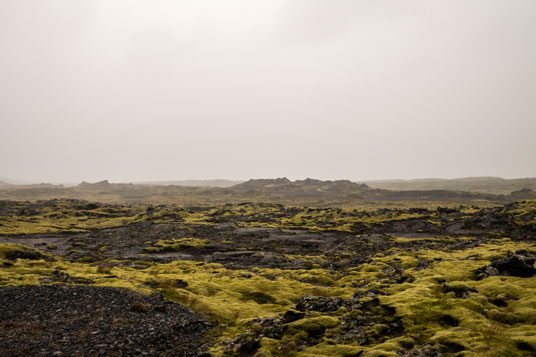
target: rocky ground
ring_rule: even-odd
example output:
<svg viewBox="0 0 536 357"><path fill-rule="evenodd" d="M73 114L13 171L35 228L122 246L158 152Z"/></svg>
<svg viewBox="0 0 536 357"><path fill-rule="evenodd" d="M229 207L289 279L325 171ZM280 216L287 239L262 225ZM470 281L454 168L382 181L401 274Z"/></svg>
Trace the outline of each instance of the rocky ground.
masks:
<svg viewBox="0 0 536 357"><path fill-rule="evenodd" d="M57 225L58 234L43 233L29 234L3 234L0 224L0 243L19 243L43 249L53 254L73 259L98 260L115 257L126 259L165 262L181 259L220 263L229 268L269 267L287 269L306 268L312 263L299 257L324 255L324 260L316 262L325 268L351 266L365 261L375 254L394 248L419 249L462 249L480 244L491 238L504 236L514 240L532 239L535 228L533 205L516 203L490 208L465 207L453 208L435 208L381 209L372 211L290 207L274 204L249 204L195 207L171 209L165 206L131 208L124 212L118 207L73 200L24 203L5 201L0 213L36 227ZM102 229L89 227L79 232L72 232L73 223L64 227L60 225L62 215L79 217L84 223L97 216L99 220L126 218L135 218L131 224ZM181 238L194 238L194 242L175 244ZM204 240L206 244L195 244L195 239ZM452 237L469 237L461 241ZM352 255L348 258L341 258L341 254Z"/></svg>
<svg viewBox="0 0 536 357"><path fill-rule="evenodd" d="M55 200L35 202L0 201L0 355L121 355L220 356L224 355L263 356L277 355L326 356L444 356L477 352L481 355L502 355L523 356L536 354L536 325L534 276L536 219L536 201L521 201L500 206L420 207L373 209L312 208L253 203L214 206L112 205L73 200Z"/></svg>
<svg viewBox="0 0 536 357"><path fill-rule="evenodd" d="M54 285L52 286L15 286L0 288L0 355L5 356L157 356L200 355L207 347L203 342L204 332L211 326L202 318L188 309L164 299L161 295L156 294L148 296L123 289L102 287Z"/></svg>

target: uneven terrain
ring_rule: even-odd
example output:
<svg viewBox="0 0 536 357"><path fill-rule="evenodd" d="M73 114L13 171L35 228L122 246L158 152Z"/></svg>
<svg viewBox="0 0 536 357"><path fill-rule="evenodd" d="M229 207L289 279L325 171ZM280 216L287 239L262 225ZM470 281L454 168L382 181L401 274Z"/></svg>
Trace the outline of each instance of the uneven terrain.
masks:
<svg viewBox="0 0 536 357"><path fill-rule="evenodd" d="M21 355L128 355L359 356L438 356L447 355L504 356L528 356L536 354L536 293L535 262L536 200L526 200L504 204L432 205L401 204L390 208L364 208L308 207L256 202L214 205L184 205L114 204L65 199L37 201L0 201L0 302L5 309L0 310L0 354Z"/></svg>

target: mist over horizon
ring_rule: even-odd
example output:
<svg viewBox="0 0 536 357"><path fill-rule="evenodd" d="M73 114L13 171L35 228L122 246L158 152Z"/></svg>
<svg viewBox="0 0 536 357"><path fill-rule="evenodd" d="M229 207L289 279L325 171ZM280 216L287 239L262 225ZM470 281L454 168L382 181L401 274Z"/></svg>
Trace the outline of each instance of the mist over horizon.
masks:
<svg viewBox="0 0 536 357"><path fill-rule="evenodd" d="M487 180L502 180L506 181L513 180L532 180L536 177L519 177L507 178L495 176L482 176L460 177L445 178L435 177L411 178L372 179L362 179L357 180L344 178L326 179L319 179L314 177L290 178L285 176L279 177L259 177L243 179L228 179L224 178L162 180L132 181L134 180L116 181L110 180L106 178L90 181L89 180L69 181L33 180L23 180L0 176L0 184L5 183L12 185L25 185L46 184L74 186L87 183L92 184L106 182L112 184L137 184L160 185L208 186L221 187L230 187L234 185L252 180L266 180L287 179L292 182L308 180L308 179L324 181L349 181L357 183L386 183L384 184L399 182L416 183L420 181L434 181L438 182L445 181L468 181L483 182Z"/></svg>
<svg viewBox="0 0 536 357"><path fill-rule="evenodd" d="M25 1L5 0L0 6L0 176L27 182L79 183L83 181L137 182L181 180L276 178L366 181L370 180L490 176L507 178L536 177L534 158L536 151L536 48L533 37L536 30L536 1L374 1L207 1Z"/></svg>

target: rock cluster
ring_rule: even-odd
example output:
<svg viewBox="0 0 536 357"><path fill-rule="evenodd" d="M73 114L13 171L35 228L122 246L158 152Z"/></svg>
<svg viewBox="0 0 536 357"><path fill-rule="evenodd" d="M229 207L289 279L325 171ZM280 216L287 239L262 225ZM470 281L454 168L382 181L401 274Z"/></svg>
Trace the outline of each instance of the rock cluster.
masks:
<svg viewBox="0 0 536 357"><path fill-rule="evenodd" d="M461 286L450 286L445 283L444 283L442 287L442 292L446 294L446 293L450 293L452 292L456 298L465 299L469 297L470 293L478 293L477 289L473 287Z"/></svg>
<svg viewBox="0 0 536 357"><path fill-rule="evenodd" d="M344 301L342 298L333 298L321 296L315 298L308 294L303 296L300 300L294 307L295 310L302 311L330 312L338 310L342 305Z"/></svg>
<svg viewBox="0 0 536 357"><path fill-rule="evenodd" d="M227 352L232 355L253 355L260 346L261 338L266 337L272 339L281 340L291 329L292 323L307 318L308 311L314 314L321 312L329 316L344 306L345 310L339 320L341 325L335 329L329 329L319 324L306 331L308 338L301 347L297 346L298 350L317 344L325 337L337 343L343 343L351 340L358 341L360 345L367 345L383 341L387 338L397 337L405 330L400 316L395 316L396 308L380 304L380 300L376 297L376 293L363 296L357 292L353 297L347 300L320 296L315 298L310 295L306 295L291 309L285 312L281 318L268 317L256 319L251 322L252 328L233 340L227 341Z"/></svg>
<svg viewBox="0 0 536 357"><path fill-rule="evenodd" d="M479 268L476 272L476 278L479 280L492 276L503 275L521 277L533 277L536 273L536 269L533 267L536 260L535 256L523 250L514 253L510 253L506 258L499 259L492 261L489 265Z"/></svg>

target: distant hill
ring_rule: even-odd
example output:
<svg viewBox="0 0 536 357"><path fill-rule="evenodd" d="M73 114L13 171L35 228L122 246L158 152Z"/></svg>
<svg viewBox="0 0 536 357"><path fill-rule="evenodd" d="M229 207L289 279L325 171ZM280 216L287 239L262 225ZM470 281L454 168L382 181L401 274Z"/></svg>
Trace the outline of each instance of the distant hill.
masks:
<svg viewBox="0 0 536 357"><path fill-rule="evenodd" d="M518 191L524 189L529 189L536 190L536 178L529 178L507 179L496 177L467 177L469 178L446 179L433 178L425 179L403 180L387 180L361 181L373 188L402 191L415 190L439 190L462 191L499 194L508 194L514 191Z"/></svg>
<svg viewBox="0 0 536 357"><path fill-rule="evenodd" d="M11 184L2 180L0 180L0 186L10 186Z"/></svg>
<svg viewBox="0 0 536 357"><path fill-rule="evenodd" d="M216 179L212 180L186 180L164 181L158 181L140 182L137 184L154 185L162 185L166 186L173 185L181 186L200 187L230 187L241 183L245 181L235 180Z"/></svg>
<svg viewBox="0 0 536 357"><path fill-rule="evenodd" d="M85 181L83 181L76 187L85 188L102 187L106 187L110 185L111 184L107 181L109 180L105 180L94 183L89 183Z"/></svg>
<svg viewBox="0 0 536 357"><path fill-rule="evenodd" d="M358 183L347 180L324 181L308 178L304 180L291 181L287 177L273 179L253 179L229 188L233 192L255 196L297 198L319 198L354 199L400 201L420 200L425 201L459 201L472 200L505 201L536 198L536 191L526 187L514 190L505 190L500 193L493 193L483 189L484 181L477 178L461 179L461 183L470 182L474 184L473 189L447 189L433 187L436 183L435 179L427 180L414 180L421 181L423 188L415 189L408 185L405 189L388 189L370 185L364 182ZM391 185L405 183L405 181L394 180L387 182ZM451 180L440 180L449 182Z"/></svg>
<svg viewBox="0 0 536 357"><path fill-rule="evenodd" d="M252 179L243 183L233 186L230 189L236 192L250 192L287 195L296 196L314 196L337 195L343 194L346 195L354 194L360 195L365 190L369 189L368 185L355 183L347 180L325 181L308 178L304 180L291 181L285 177L274 179Z"/></svg>
<svg viewBox="0 0 536 357"><path fill-rule="evenodd" d="M468 204L487 202L493 204L536 198L536 190L526 187L497 194L482 190L482 180L467 180L479 183L480 191L464 189L447 190L443 189L409 189L397 190L371 187L364 183L358 183L347 180L326 181L310 179L292 181L284 177L275 179L253 179L228 187L213 187L221 180L193 181L197 184L206 184L206 186L196 186L120 183L111 183L106 180L94 183L83 182L73 187L48 184L26 185L8 185L0 187L0 199L37 200L41 199L66 198L105 202L142 203L219 204L249 202L267 202L301 206L329 206L366 204L390 201L434 202ZM427 187L437 182L433 180L429 180ZM449 184L451 180L442 180ZM407 182L396 182L400 185ZM395 181L390 181L391 186Z"/></svg>
<svg viewBox="0 0 536 357"><path fill-rule="evenodd" d="M26 181L14 179L6 177L1 177L0 175L0 182L3 182L2 186L3 185L25 185L30 184L35 182L33 182Z"/></svg>

